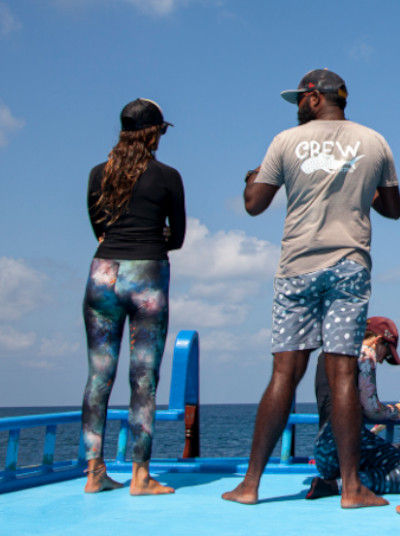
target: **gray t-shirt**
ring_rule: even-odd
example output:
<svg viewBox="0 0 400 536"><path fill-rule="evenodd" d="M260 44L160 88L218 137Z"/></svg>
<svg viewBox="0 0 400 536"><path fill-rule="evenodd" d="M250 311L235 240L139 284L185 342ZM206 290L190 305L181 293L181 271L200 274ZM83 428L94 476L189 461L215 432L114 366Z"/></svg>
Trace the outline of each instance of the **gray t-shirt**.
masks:
<svg viewBox="0 0 400 536"><path fill-rule="evenodd" d="M268 149L255 182L280 186L285 185L287 197L287 211L282 242L281 255L277 277L289 277L312 272L335 264L344 257L351 259L370 269L371 265L370 250L371 230L369 213L374 194L378 186L389 187L398 184L392 153L386 141L381 135L369 128L347 120L315 120L282 132L275 137Z"/></svg>

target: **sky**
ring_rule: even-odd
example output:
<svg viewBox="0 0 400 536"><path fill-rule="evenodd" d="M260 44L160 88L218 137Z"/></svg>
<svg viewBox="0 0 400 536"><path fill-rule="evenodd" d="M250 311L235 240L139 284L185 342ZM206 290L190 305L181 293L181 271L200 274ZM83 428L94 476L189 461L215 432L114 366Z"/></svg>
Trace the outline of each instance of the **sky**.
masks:
<svg viewBox="0 0 400 536"><path fill-rule="evenodd" d="M86 346L81 307L86 280L96 244L86 212L87 175L93 166L105 160L118 138L120 109L138 96L153 99L161 105L166 120L175 125L162 140L156 157L179 170L185 183L188 229L184 248L171 254L170 324L157 401L167 403L174 341L180 329L196 329L201 337L201 403L255 403L259 400L271 374L270 336L273 275L278 262L285 211L285 197L281 191L264 214L251 218L242 207L243 175L259 164L276 133L296 125L296 107L280 99L280 90L295 88L303 75L311 69L327 67L344 77L349 91L347 117L378 131L388 140L399 169L400 143L398 94L400 71L398 67L400 3L396 0L362 0L327 2L288 0L281 2L257 0L0 0L0 156L1 160L0 263L0 406L80 405L87 374ZM373 290L369 314L389 316L400 326L399 297L400 270L399 223L373 214ZM383 400L400 400L400 369L383 364L378 371L379 394ZM125 338L111 404L126 405L129 399L128 374L128 342ZM315 354L296 396L298 401L314 401Z"/></svg>

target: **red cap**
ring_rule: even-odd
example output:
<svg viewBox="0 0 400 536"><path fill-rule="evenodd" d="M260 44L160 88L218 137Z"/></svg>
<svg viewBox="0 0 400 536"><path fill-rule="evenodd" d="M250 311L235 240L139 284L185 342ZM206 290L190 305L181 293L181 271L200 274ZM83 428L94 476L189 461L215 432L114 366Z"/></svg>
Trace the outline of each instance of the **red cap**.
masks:
<svg viewBox="0 0 400 536"><path fill-rule="evenodd" d="M400 358L396 350L398 342L398 332L396 326L393 321L388 318L384 317L371 317L367 319L367 329L378 335L382 336L383 340L389 344L391 355L386 358L389 363L396 365L400 364Z"/></svg>

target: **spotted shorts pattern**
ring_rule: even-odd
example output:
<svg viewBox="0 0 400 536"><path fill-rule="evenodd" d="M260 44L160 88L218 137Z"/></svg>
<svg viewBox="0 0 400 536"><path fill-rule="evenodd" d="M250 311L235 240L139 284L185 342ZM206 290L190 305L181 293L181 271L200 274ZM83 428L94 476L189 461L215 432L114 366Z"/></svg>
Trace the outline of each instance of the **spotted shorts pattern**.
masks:
<svg viewBox="0 0 400 536"><path fill-rule="evenodd" d="M305 349L313 349L323 346L324 352L358 356L361 346L365 330L370 292L370 273L366 268L351 260L344 259L335 265L318 271L288 278L275 278L274 285L273 323L272 336L272 353Z"/></svg>
<svg viewBox="0 0 400 536"><path fill-rule="evenodd" d="M363 426L361 432L359 476L362 483L377 494L392 493L400 493L400 449L379 437ZM316 442L314 452L317 470L324 479L335 479L340 477L340 471L337 450L330 422L329 421L324 424L319 433Z"/></svg>
<svg viewBox="0 0 400 536"><path fill-rule="evenodd" d="M133 462L144 462L150 459L153 433L155 409L155 396L167 331L168 315L169 262L165 260L114 260L95 258L92 263L87 284L83 308L87 336L89 369L88 379L84 395L82 414L83 436L87 459L102 457L107 407L116 374L118 359L125 320L129 316L130 346L130 366L129 375L131 391L129 414L129 423L133 436Z"/></svg>

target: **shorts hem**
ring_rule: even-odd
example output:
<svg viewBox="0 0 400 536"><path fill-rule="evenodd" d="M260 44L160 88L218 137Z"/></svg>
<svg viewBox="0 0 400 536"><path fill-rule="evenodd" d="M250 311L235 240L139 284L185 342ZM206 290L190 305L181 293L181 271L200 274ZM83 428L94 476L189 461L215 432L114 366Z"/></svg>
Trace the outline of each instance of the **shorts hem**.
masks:
<svg viewBox="0 0 400 536"><path fill-rule="evenodd" d="M361 348L361 344L360 347L358 351L354 350L354 348L352 349L340 349L334 350L336 349L327 349L323 348L322 350L324 354L333 354L344 355L358 358L360 354Z"/></svg>
<svg viewBox="0 0 400 536"><path fill-rule="evenodd" d="M322 343L320 342L315 343L311 343L305 342L307 343L301 343L285 344L279 347L273 346L272 345L271 353L276 353L289 351L308 350L312 351L317 349L321 347Z"/></svg>

